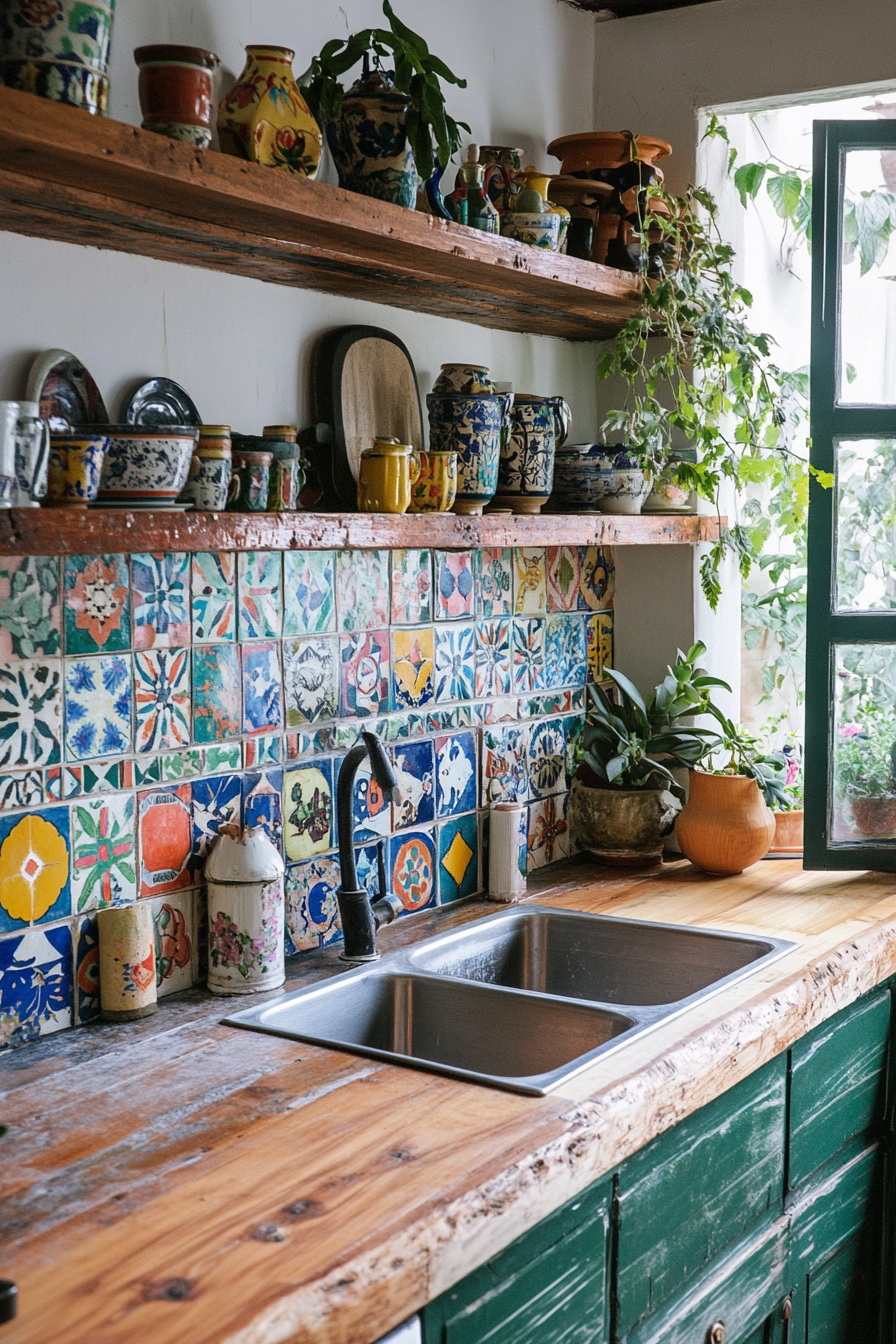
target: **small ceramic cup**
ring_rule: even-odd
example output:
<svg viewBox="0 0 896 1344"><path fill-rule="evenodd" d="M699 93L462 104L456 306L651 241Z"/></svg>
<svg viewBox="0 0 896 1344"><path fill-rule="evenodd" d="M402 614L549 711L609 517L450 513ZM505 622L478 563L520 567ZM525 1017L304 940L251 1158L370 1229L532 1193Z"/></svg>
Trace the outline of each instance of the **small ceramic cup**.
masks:
<svg viewBox="0 0 896 1344"><path fill-rule="evenodd" d="M236 492L236 482L232 475L232 456L229 426L202 425L199 429L199 439L192 456L189 476L179 499L183 503L192 503L194 510L213 512L224 512L232 495Z"/></svg>
<svg viewBox="0 0 896 1344"><path fill-rule="evenodd" d="M518 212L503 214L501 222L501 232L503 236L547 250L558 251L560 246L561 220L559 213L549 212Z"/></svg>
<svg viewBox="0 0 896 1344"><path fill-rule="evenodd" d="M85 508L97 499L104 459L110 441L108 435L73 431L69 433L51 433L50 440L47 493L44 504L54 507Z"/></svg>
<svg viewBox="0 0 896 1344"><path fill-rule="evenodd" d="M141 46L134 51L134 58L140 70L138 88L144 129L206 149L211 142L212 76L219 63L218 56L204 49L173 44Z"/></svg>
<svg viewBox="0 0 896 1344"><path fill-rule="evenodd" d="M419 455L420 461L420 472L412 487L409 513L446 512L452 508L456 498L458 479L458 459L456 450L441 451L421 451Z"/></svg>
<svg viewBox="0 0 896 1344"><path fill-rule="evenodd" d="M238 483L228 507L229 511L240 512L262 513L267 511L273 456L271 452L245 449L234 450L233 459L233 476Z"/></svg>

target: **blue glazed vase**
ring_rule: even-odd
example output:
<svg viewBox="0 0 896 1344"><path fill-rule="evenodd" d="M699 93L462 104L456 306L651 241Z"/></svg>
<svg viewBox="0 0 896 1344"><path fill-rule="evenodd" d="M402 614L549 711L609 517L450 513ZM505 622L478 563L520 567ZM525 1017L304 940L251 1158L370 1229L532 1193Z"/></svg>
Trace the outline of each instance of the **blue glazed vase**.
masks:
<svg viewBox="0 0 896 1344"><path fill-rule="evenodd" d="M431 452L456 450L458 457L458 486L453 511L462 514L480 514L484 505L493 499L497 488L499 463L502 445L508 433L513 395L508 393L469 395L449 393L430 393L427 397Z"/></svg>
<svg viewBox="0 0 896 1344"><path fill-rule="evenodd" d="M355 83L345 96L340 117L326 125L327 142L339 175L339 185L345 189L410 208L416 207L417 173L406 130L406 113L411 100L379 72L373 72Z"/></svg>
<svg viewBox="0 0 896 1344"><path fill-rule="evenodd" d="M81 107L92 113L105 114L108 104L108 69L114 0L4 0L0 5L0 83L57 101Z"/></svg>
<svg viewBox="0 0 896 1344"><path fill-rule="evenodd" d="M565 440L571 420L569 408L564 399L559 397L540 397L518 393L514 398L510 432L501 452L497 492L495 502L518 513L538 513L550 497L554 478L555 451Z"/></svg>

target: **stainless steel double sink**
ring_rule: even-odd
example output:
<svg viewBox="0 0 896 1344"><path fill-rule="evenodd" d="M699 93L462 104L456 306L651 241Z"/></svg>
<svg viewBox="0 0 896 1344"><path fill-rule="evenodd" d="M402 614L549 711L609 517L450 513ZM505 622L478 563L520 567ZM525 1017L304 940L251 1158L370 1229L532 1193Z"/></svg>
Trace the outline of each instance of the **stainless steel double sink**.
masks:
<svg viewBox="0 0 896 1344"><path fill-rule="evenodd" d="M224 1018L228 1025L279 1035L532 1095L543 1095L601 1057L779 957L796 945L788 941L526 905L507 909L322 983Z"/></svg>

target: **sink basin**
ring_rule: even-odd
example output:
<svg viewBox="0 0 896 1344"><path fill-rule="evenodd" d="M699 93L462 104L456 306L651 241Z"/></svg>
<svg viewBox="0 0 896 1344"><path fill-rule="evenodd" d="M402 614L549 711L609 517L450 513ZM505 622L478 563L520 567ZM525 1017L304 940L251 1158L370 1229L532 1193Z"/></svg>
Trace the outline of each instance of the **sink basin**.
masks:
<svg viewBox="0 0 896 1344"><path fill-rule="evenodd" d="M781 940L639 921L536 906L513 907L322 983L238 1012L224 1019L228 1025L285 1036L529 1094L542 1095L609 1052L785 953L796 944Z"/></svg>
<svg viewBox="0 0 896 1344"><path fill-rule="evenodd" d="M778 944L773 940L542 908L514 910L502 920L485 920L420 946L409 958L416 968L435 974L560 996L619 1005L675 1005L712 986L718 986L767 957Z"/></svg>

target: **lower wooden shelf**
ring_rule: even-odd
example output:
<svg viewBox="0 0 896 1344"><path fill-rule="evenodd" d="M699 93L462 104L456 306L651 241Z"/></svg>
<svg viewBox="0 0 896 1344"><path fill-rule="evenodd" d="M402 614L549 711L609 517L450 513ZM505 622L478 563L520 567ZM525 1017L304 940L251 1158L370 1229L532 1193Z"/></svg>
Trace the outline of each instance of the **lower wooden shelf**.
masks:
<svg viewBox="0 0 896 1344"><path fill-rule="evenodd" d="M232 514L34 508L0 511L0 554L92 554L127 551L196 550L384 549L407 547L463 548L592 544L607 546L685 544L716 540L726 520L717 517L669 515L508 515L460 516L452 514L386 515L355 513Z"/></svg>

